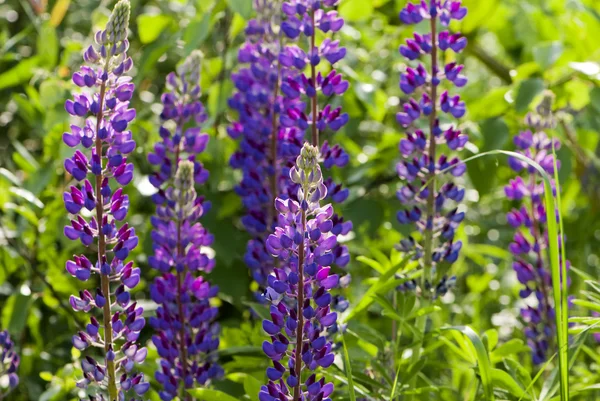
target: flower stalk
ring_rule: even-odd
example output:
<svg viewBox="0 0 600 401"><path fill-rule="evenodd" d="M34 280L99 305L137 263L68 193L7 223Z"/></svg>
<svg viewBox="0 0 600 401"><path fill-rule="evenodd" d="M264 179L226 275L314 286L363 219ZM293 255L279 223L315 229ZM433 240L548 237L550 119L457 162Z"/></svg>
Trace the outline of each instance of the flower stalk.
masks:
<svg viewBox="0 0 600 401"><path fill-rule="evenodd" d="M132 68L132 60L125 54L128 48L127 33L130 10L129 1L121 0L116 4L105 29L96 33L95 43L84 52L84 59L87 64L73 75L73 83L82 90L65 104L66 111L83 123L71 125L71 131L63 134L63 142L73 148L80 146L83 150L76 149L73 156L65 160L65 169L80 184L71 186L63 195L66 210L74 217L64 231L68 239L81 241L86 248L97 242L97 262L93 263L84 255L76 255L66 263L66 271L81 281L88 281L93 273L100 275L100 287L93 293L87 289L70 298L71 306L77 311L89 312L95 308L100 310L102 327L94 315L85 329L72 338L73 346L81 351L91 347L102 348L104 358L100 362L87 355L80 361L84 377L77 385L84 389L93 383L98 387L91 399L104 400L104 389L109 400L123 399L127 394L144 395L149 388L142 374L132 374L133 365L144 361L148 350L135 344L144 325L143 310L131 301L130 291L140 282L140 269L125 261L138 242L135 230L126 223L118 226L126 217L130 200L121 187L113 191L110 185L113 181L124 187L132 181L133 165L127 162L127 155L135 149L136 144L127 128L136 115L135 109L128 109L134 86L125 74ZM94 215L89 220L80 212L85 208ZM94 176L92 181L86 179L90 174Z"/></svg>
<svg viewBox="0 0 600 401"><path fill-rule="evenodd" d="M161 400L170 401L179 396L181 400L192 400L187 390L197 385L206 386L223 375L223 370L216 362L215 352L219 344L219 326L215 321L218 311L210 302L218 294L218 287L210 285L204 275L211 272L215 264L208 247L213 243L213 236L199 223L199 219L210 209L210 203L196 193L195 185L205 183L210 175L197 158L206 148L209 136L200 129L207 117L200 99L201 89L199 84L202 55L199 51L193 51L178 68L167 76L166 84L167 90L161 98L163 109L160 116L162 123L160 130L161 141L154 146L154 151L148 155L148 161L159 169L149 178L158 191L151 197L156 206L156 214L151 221L154 229L152 233L154 255L149 258L149 265L160 273L150 288L151 297L159 306L155 316L149 320L156 333L152 339L161 359L160 369L154 375L163 388L159 393Z"/></svg>

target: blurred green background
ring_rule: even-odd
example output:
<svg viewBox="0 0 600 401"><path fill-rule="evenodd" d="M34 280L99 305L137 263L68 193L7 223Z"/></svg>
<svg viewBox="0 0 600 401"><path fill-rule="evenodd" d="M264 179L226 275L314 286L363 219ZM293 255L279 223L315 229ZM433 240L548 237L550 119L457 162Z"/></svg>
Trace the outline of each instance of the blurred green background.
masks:
<svg viewBox="0 0 600 401"><path fill-rule="evenodd" d="M70 121L63 106L73 87L69 77L81 62L81 54L95 30L104 26L113 2L84 0L0 0L0 327L10 331L22 354L21 384L10 400L73 400L76 374L70 338L86 317L70 310L68 296L77 292L81 284L64 273L64 262L81 247L63 238L62 228L67 221L61 194L68 181L61 164L70 151L60 140ZM600 180L597 160L600 155L600 3L596 0L463 0L470 12L462 23L451 27L465 34L470 42L461 60L470 83L461 91L469 112L461 122L471 139L464 156L492 149L514 150L511 139L522 127L522 120L545 88L554 91L561 124L550 134L562 139L560 175L568 257L573 265L571 294L585 289L584 278L597 278L600 270ZM231 118L226 99L232 94L231 72L237 69L237 50L244 39L243 28L253 13L251 0L132 0L131 45L136 87L133 103L139 114L131 127L138 145L133 157L137 176L128 191L132 203L130 218L142 241L133 256L145 278L134 294L153 313L146 286L155 274L146 263L150 251L149 217L155 209L148 198L150 166L144 157L158 138L158 117L165 76L191 51L198 48L205 54L202 76L203 98L210 117L205 129L212 137L202 159L211 174L210 182L198 190L214 203L203 223L215 236L216 267L210 277L221 288L222 360L230 376L216 386L242 400L246 391L237 372L253 373L261 384L265 359L257 348L265 336L250 317L247 302L254 302L250 278L242 259L248 237L238 220L242 213L240 199L231 191L241 177L228 166L228 158L238 145L224 131ZM348 243L353 259L348 269L354 278L348 293L351 303L359 301L377 273L356 258L359 254L384 264L394 245L409 231L395 223L398 147L402 134L394 119L402 96L397 84L404 62L397 50L413 28L399 25L398 15L404 0L342 0L338 10L347 22L338 38L348 49L348 56L338 66L352 86L340 102L351 117L350 123L331 140L341 143L350 154L350 166L333 173L351 189L350 199L338 210L355 225ZM519 362L534 376L518 318L519 286L511 267L511 257L506 248L513 234L503 217L510 206L503 198L502 186L512 177L504 157L485 157L469 163L465 182L467 218L458 236L466 245L452 272L459 277L456 289L443 300L445 307L433 317L436 324L467 324L486 337L490 349L509 344L491 360L501 368L505 357ZM354 372L359 383L376 394L386 381L369 379L370 372L379 371L375 359L385 362L391 322L381 318L381 307L374 305L349 324L355 335L347 339ZM477 385L472 367L453 347L439 348L459 341L451 336L435 343L422 374L441 387L434 393L447 400L477 400ZM595 343L588 341L572 370L575 388L600 381L600 360ZM153 350L143 369L152 377L156 355ZM349 399L342 382L338 399ZM146 342L153 333L147 325L142 337ZM515 394L505 389L506 400Z"/></svg>

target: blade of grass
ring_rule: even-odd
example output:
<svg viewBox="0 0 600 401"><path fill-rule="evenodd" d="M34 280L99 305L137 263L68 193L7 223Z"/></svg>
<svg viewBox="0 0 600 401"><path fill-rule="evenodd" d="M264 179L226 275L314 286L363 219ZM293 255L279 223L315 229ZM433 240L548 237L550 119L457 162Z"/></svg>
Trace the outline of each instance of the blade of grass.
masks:
<svg viewBox="0 0 600 401"><path fill-rule="evenodd" d="M356 401L356 398L352 373L352 368L351 368L349 355L345 341L345 337L346 336L342 335L342 341L344 358L344 362L346 374L348 382L349 393L350 401Z"/></svg>
<svg viewBox="0 0 600 401"><path fill-rule="evenodd" d="M553 163L554 171L554 183L556 190L556 203L552 211L556 211L558 214L559 227L556 226L556 218L548 218L553 215L550 210L550 205L554 199L550 185L546 186L545 190L547 217L547 222L549 229L549 238L551 258L554 300L556 313L556 320L559 349L560 393L562 401L569 401L568 367L564 368L568 363L568 313L567 296L568 290L567 286L566 255L564 240L563 222L561 210L561 195L556 154L554 144L552 140Z"/></svg>

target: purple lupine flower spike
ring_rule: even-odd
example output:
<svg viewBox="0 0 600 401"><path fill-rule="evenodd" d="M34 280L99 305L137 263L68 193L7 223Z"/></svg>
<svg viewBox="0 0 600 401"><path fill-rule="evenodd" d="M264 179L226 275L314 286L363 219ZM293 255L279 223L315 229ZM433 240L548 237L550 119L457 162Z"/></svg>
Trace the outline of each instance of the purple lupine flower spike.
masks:
<svg viewBox="0 0 600 401"><path fill-rule="evenodd" d="M508 199L516 202L521 205L507 213L507 221L516 230L509 249L515 257L513 265L517 278L524 288L519 293L528 305L521 309L521 316L526 324L525 333L534 364L539 365L547 360L555 331L555 313L552 297L552 277L548 265L549 261L545 254L548 247L547 212L544 202L544 186L539 177L537 171L522 161L512 157L509 160L509 166L516 172L521 174L509 182L505 189L505 193ZM558 140L549 138L543 130L555 127L555 119L551 112L554 95L550 91L546 91L541 102L535 111L527 114L525 122L529 129L522 132L513 139L518 152L534 160L550 175L554 175L554 159L552 148L557 149L561 146ZM559 250L564 244L559 240ZM567 260L567 269L571 266ZM556 164L560 168L558 159Z"/></svg>
<svg viewBox="0 0 600 401"><path fill-rule="evenodd" d="M259 399L263 401L331 400L330 396L333 391L333 383L327 383L322 376L319 380L314 372L318 367L327 368L333 364L332 344L326 331L335 326L338 313L331 311L332 297L329 290L337 286L339 279L338 275L329 273L334 260L333 251L338 239L332 231L333 224L331 220L333 209L331 204L320 206L320 201L326 197L327 191L318 162L319 149L306 143L290 172L290 177L299 187L296 200L288 198L277 198L274 205L279 214L275 231L267 240L267 248L271 254L279 259L280 263L269 277L266 295L271 304L270 311L271 319L263 320L263 328L271 340L263 342L263 351L273 362L273 367L267 369L268 384L261 387Z"/></svg>
<svg viewBox="0 0 600 401"><path fill-rule="evenodd" d="M342 112L342 107L334 106L335 97L343 95L349 87L349 83L334 66L346 56L346 49L340 45L340 41L325 37L320 44L317 40L318 30L327 35L339 32L345 23L335 10L340 0L292 0L283 3L282 10L286 17L281 27L285 35L292 40L302 37L306 38L307 48L296 45L287 45L280 56L280 61L283 66L297 70L296 76L289 77L282 82L282 93L290 100L301 100L306 102L306 107L302 106L294 109L288 109L285 115L285 123L293 126L302 131L310 130L311 144L319 148L324 168L345 167L349 161L349 156L339 144L330 144L328 140L320 141L321 134L328 130L335 132L344 127L349 120L349 114ZM349 190L336 182L330 177L324 180L330 199L337 203L345 202L349 195ZM331 220L334 225L332 232L339 237L347 235L352 229L352 223L335 213ZM343 268L350 262L348 248L338 242L333 252L335 265ZM341 312L347 303L341 296L336 296L336 306ZM346 285L351 281L348 274L339 284ZM319 95L328 99L327 103L319 105Z"/></svg>
<svg viewBox="0 0 600 401"><path fill-rule="evenodd" d="M64 232L69 239L81 241L86 247L92 245L97 249L97 256L90 259L84 255L76 255L66 263L66 270L80 281L89 281L93 275L100 275L100 288L83 290L76 296L71 296L70 302L75 311L99 311L100 317L91 316L86 329L73 336L73 346L82 351L90 347L102 349L102 358L98 360L86 355L80 360L84 378L76 384L85 389L91 384L95 385L93 400L108 399L112 400L143 396L149 388L142 374L133 373L134 365L144 362L147 350L137 344L138 335L144 326L143 309L132 300L129 291L139 283L140 269L125 261L138 242L134 228L124 221L129 205L129 198L121 189L133 179L133 166L126 158L136 147L128 126L137 113L128 106L134 87L130 77L123 75L132 68L132 60L125 54L128 48L127 33L130 9L128 0L120 0L115 6L105 29L96 33L95 43L83 53L87 64L73 74L73 82L83 90L65 103L66 112L77 118L78 123L71 126L71 131L63 135L64 142L71 147L81 146L65 162L65 168L80 184L71 186L63 195L67 211L73 215L70 225L66 226ZM80 213L84 208L92 213L92 217Z"/></svg>
<svg viewBox="0 0 600 401"><path fill-rule="evenodd" d="M294 198L297 186L289 178L289 171L302 146L304 132L288 122L287 111L295 111L304 107L299 100L281 96L280 92L285 90L281 83L297 75L296 71L279 61L282 56L281 34L276 33L279 29L276 25L280 10L277 3L264 0L255 0L253 4L257 14L256 18L249 21L245 31L247 39L238 52L238 60L243 67L231 76L237 91L229 100L229 107L237 112L238 118L227 128L231 138L240 138L239 148L230 158L230 166L242 171L242 180L234 189L241 198L246 212L242 219L242 224L252 237L248 243L244 260L251 271L252 276L262 290L267 286L267 278L274 268L274 261L265 248L265 243L275 221L274 199L279 193Z"/></svg>
<svg viewBox="0 0 600 401"><path fill-rule="evenodd" d="M465 105L458 95L451 94L452 86L461 87L468 81L462 73L463 66L454 61L443 66L439 65L439 59L449 59L439 56L440 52L459 53L466 45L466 39L460 34L443 30L438 33L438 26L447 27L451 19L460 20L466 15L466 8L462 7L460 0L440 1L431 0L407 5L400 13L400 20L406 24L417 24L425 20L429 22L430 32L423 34L416 34L398 49L404 57L414 62L400 76L400 88L408 97L395 118L405 130L407 138L400 140L399 147L402 159L397 165L397 173L404 183L396 195L405 208L397 213L397 219L402 224L414 224L422 234L422 241L417 241L411 237L402 240L398 247L402 252L412 253L414 260L419 260L424 271L421 291L428 297L437 297L445 294L455 281L456 277L438 274L441 266L444 271L457 259L462 245L461 241L454 241L455 231L465 217L460 205L466 191L453 182L452 177L461 177L465 171L465 165L456 157L448 157L442 153L442 144L452 151L462 150L469 138L451 121L465 115ZM402 288L415 289L416 283L410 282ZM443 183L439 184L441 173L445 173ZM428 61L418 61L422 57Z"/></svg>
<svg viewBox="0 0 600 401"><path fill-rule="evenodd" d="M9 385L5 388L0 387L0 399L4 399L7 395L19 385L19 379L17 373L20 362L20 358L15 349L14 344L11 339L8 331L0 331L0 382L5 382Z"/></svg>
<svg viewBox="0 0 600 401"><path fill-rule="evenodd" d="M212 271L215 262L206 249L213 243L213 237L198 221L211 205L201 197L197 197L194 183L204 183L208 177L208 172L196 158L206 147L208 137L198 126L207 119L203 107L199 100L201 92L199 84L201 60L201 52L193 52L178 69L167 77L167 87L169 91L162 96L163 108L161 118L164 123L160 130L162 141L155 145L154 152L148 155L150 163L159 167L159 171L152 176L151 181L159 190L152 198L157 205L157 212L151 221L154 228L152 234L154 253L149 259L150 266L162 273L155 280L150 289L152 299L159 305L155 317L150 317L150 323L157 333L152 339L161 359L160 368L154 376L164 389L159 393L162 400L169 401L181 394L181 400L192 399L184 392L196 384L205 386L223 374L222 368L216 364L214 352L219 346L219 325L214 322L218 311L209 301L218 294L218 289L197 273Z"/></svg>

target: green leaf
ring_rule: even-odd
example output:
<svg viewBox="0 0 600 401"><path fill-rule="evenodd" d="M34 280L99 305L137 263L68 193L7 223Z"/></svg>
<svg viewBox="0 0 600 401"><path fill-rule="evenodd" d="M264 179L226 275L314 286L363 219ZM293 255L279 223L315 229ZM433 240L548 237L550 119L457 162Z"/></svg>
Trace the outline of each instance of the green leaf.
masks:
<svg viewBox="0 0 600 401"><path fill-rule="evenodd" d="M19 142L15 141L12 144L16 151L13 155L13 159L18 166L25 171L29 173L33 173L39 170L40 165L37 161L25 147Z"/></svg>
<svg viewBox="0 0 600 401"><path fill-rule="evenodd" d="M253 401L259 401L259 394L262 384L259 380L254 377L250 375L246 375L243 383L245 392L250 398Z"/></svg>
<svg viewBox="0 0 600 401"><path fill-rule="evenodd" d="M236 38L238 34L243 31L246 25L246 20L240 15L236 13L233 17L230 26L228 33L230 40L232 40Z"/></svg>
<svg viewBox="0 0 600 401"><path fill-rule="evenodd" d="M384 273L386 269L378 262L365 256L361 255L356 257L356 260L365 264L377 271L378 273L382 274Z"/></svg>
<svg viewBox="0 0 600 401"><path fill-rule="evenodd" d="M492 377L493 383L495 387L500 388L508 392L512 395L520 398L526 400L530 400L531 398L520 385L516 382L514 378L504 371L499 369L492 369Z"/></svg>
<svg viewBox="0 0 600 401"><path fill-rule="evenodd" d="M340 3L339 12L341 17L350 22L362 20L370 18L372 16L374 7L372 1L356 0L346 0Z"/></svg>
<svg viewBox="0 0 600 401"><path fill-rule="evenodd" d="M211 116L216 116L226 109L227 105L227 100L233 90L233 85L230 80L226 80L221 82L216 82L210 86L209 90L208 101L208 109Z"/></svg>
<svg viewBox="0 0 600 401"><path fill-rule="evenodd" d="M199 48L200 46L208 36L210 27L211 17L211 13L206 13L201 16L197 16L189 23L184 32L183 37L185 44L184 51L184 55L188 55L195 49Z"/></svg>
<svg viewBox="0 0 600 401"><path fill-rule="evenodd" d="M419 317L431 314L432 313L442 310L443 309L439 306L435 305L427 305L429 306L421 307L413 311L407 318L407 320L410 320Z"/></svg>
<svg viewBox="0 0 600 401"><path fill-rule="evenodd" d="M400 321L404 320L403 316L398 314L395 309L392 305L387 299L380 295L375 294L373 297L376 302L383 308L382 314L387 317L390 317L395 320Z"/></svg>
<svg viewBox="0 0 600 401"><path fill-rule="evenodd" d="M209 389L201 388L194 389L188 390L188 393L197 398L201 399L205 401L239 401L238 399L227 394L221 391Z"/></svg>
<svg viewBox="0 0 600 401"><path fill-rule="evenodd" d="M23 199L39 208L43 208L45 206L44 205L34 194L27 190L23 188L17 187L11 187L9 190L12 194L18 197Z"/></svg>
<svg viewBox="0 0 600 401"><path fill-rule="evenodd" d="M513 359L505 358L503 361L507 369L515 379L519 382L522 387L528 387L532 380L531 376L528 370L520 364L520 363Z"/></svg>
<svg viewBox="0 0 600 401"><path fill-rule="evenodd" d="M600 305L593 302L577 299L573 299L573 304L577 305L590 310L592 311L599 312L600 314Z"/></svg>
<svg viewBox="0 0 600 401"><path fill-rule="evenodd" d="M379 277L375 284L372 285L367 291L362 298L354 307L346 317L344 320L346 323L370 306L374 301L373 295L377 294L380 287L386 284L389 279L398 271L405 267L410 260L410 256L407 256L401 263L388 269L386 272Z"/></svg>
<svg viewBox="0 0 600 401"><path fill-rule="evenodd" d="M20 291L10 297L8 303L7 301L6 309L10 314L7 326L5 326L11 334L16 335L22 333L25 327L27 317L29 313L29 310L33 302L33 298L31 296L31 290L24 283ZM8 305L12 303L12 308Z"/></svg>
<svg viewBox="0 0 600 401"><path fill-rule="evenodd" d="M468 18L463 19L461 26L461 31L465 33L469 33L478 27L484 25L485 22L493 18L494 13L498 7L498 0L488 0L484 1L476 0L463 0L463 5L469 9Z"/></svg>
<svg viewBox="0 0 600 401"><path fill-rule="evenodd" d="M160 35L165 28L170 24L172 20L169 16L159 14L153 15L147 14L143 14L138 16L136 20L137 22L140 40L143 44L147 44L155 41Z"/></svg>
<svg viewBox="0 0 600 401"><path fill-rule="evenodd" d="M562 44L562 42L554 42L546 43L535 46L532 49L534 61L544 70L545 70L552 66L558 59L562 54L564 49Z"/></svg>
<svg viewBox="0 0 600 401"><path fill-rule="evenodd" d="M0 168L0 176L2 176L15 185L20 186L21 184L21 180L10 171L4 168Z"/></svg>
<svg viewBox="0 0 600 401"><path fill-rule="evenodd" d="M444 328L441 330L453 330L462 333L467 337L476 356L478 364L480 378L484 392L485 400L488 401L494 401L495 397L494 397L492 381L492 369L489 357L486 349L480 337L469 326L453 326L455 327Z"/></svg>
<svg viewBox="0 0 600 401"><path fill-rule="evenodd" d="M261 347L255 346L233 346L235 347L230 347L223 349L219 349L217 353L220 357L229 356L241 356L245 355L256 356L254 355L264 356L264 354Z"/></svg>
<svg viewBox="0 0 600 401"><path fill-rule="evenodd" d="M246 301L247 302L243 302L243 304L251 308L260 318L264 320L265 319L269 320L270 318L268 307L265 305L254 302L250 302Z"/></svg>
<svg viewBox="0 0 600 401"><path fill-rule="evenodd" d="M30 223L35 226L39 223L39 220L34 212L30 209L22 205L18 205L8 202L3 205L6 210L12 210L16 213L25 218Z"/></svg>
<svg viewBox="0 0 600 401"><path fill-rule="evenodd" d="M29 80L33 76L34 72L34 68L37 67L41 59L38 55L30 58L24 59L20 62L14 67L7 71L0 74L0 90L18 85Z"/></svg>
<svg viewBox="0 0 600 401"><path fill-rule="evenodd" d="M59 43L55 28L51 25L50 21L46 21L41 25L37 41L38 54L42 65L49 69L53 69L56 65L58 60Z"/></svg>
<svg viewBox="0 0 600 401"><path fill-rule="evenodd" d="M467 165L467 171L476 189L482 194L487 194L494 188L496 181L496 176L493 172L497 165L496 161L489 159L480 159ZM502 148L509 138L509 130L504 118L492 118L484 121L481 125L481 133L484 139L481 151L485 151Z"/></svg>
<svg viewBox="0 0 600 401"><path fill-rule="evenodd" d="M501 88L496 88L489 91L480 98L474 104L470 105L469 112L469 116L474 120L482 120L487 118L500 116L506 112L510 106L510 105L506 99L506 95L510 87L499 87Z"/></svg>
<svg viewBox="0 0 600 401"><path fill-rule="evenodd" d="M532 101L544 88L544 81L539 78L535 78L522 81L519 87L515 103L515 108L517 112L522 112L528 109L529 106Z"/></svg>
<svg viewBox="0 0 600 401"><path fill-rule="evenodd" d="M252 0L226 0L229 7L232 11L241 15L244 19L248 20L252 15L253 11Z"/></svg>
<svg viewBox="0 0 600 401"><path fill-rule="evenodd" d="M227 375L226 379L228 379L234 382L243 384L245 393L249 397L251 401L259 401L259 394L262 383L257 379L253 376L246 373L236 372Z"/></svg>
<svg viewBox="0 0 600 401"><path fill-rule="evenodd" d="M504 357L510 356L514 356L524 351L528 350L528 348L521 339L514 338L509 340L503 344L499 345L496 349L492 351L490 355L493 360L498 360Z"/></svg>
<svg viewBox="0 0 600 401"><path fill-rule="evenodd" d="M484 332L484 333L482 337L482 341L483 341L488 351L488 353L495 348L498 342L498 331L494 329L489 329Z"/></svg>

